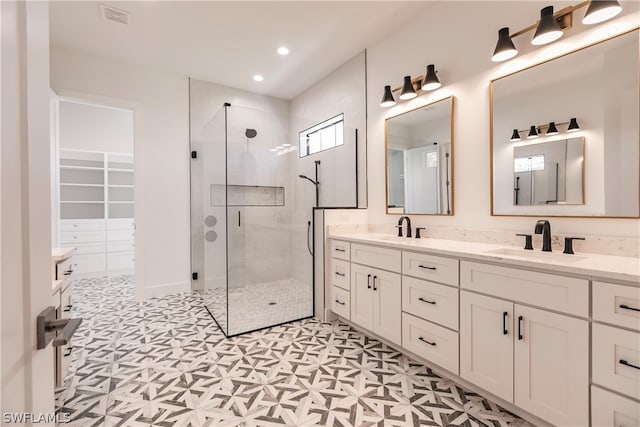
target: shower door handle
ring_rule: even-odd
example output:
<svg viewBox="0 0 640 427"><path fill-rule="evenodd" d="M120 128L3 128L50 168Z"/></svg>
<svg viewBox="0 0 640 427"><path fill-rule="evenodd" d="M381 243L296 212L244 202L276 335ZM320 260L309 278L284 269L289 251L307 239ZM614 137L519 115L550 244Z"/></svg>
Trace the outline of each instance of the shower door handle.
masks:
<svg viewBox="0 0 640 427"><path fill-rule="evenodd" d="M241 225L241 211L238 211L238 227L242 226Z"/></svg>

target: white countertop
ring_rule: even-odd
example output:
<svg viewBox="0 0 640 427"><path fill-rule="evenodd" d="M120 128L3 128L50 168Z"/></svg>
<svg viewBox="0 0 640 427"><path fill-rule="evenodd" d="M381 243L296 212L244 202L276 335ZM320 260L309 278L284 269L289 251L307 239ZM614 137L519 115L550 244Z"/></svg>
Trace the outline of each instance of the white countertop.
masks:
<svg viewBox="0 0 640 427"><path fill-rule="evenodd" d="M65 259L69 257L75 252L76 248L72 247L58 247L56 248L52 248L52 262L56 263Z"/></svg>
<svg viewBox="0 0 640 427"><path fill-rule="evenodd" d="M538 249L532 251L510 246L462 241L425 238L420 239L399 237L378 233L351 233L331 232L328 238L381 245L403 249L423 251L435 254L446 255L464 259L494 262L498 262L505 265L541 269L552 272L586 276L596 279L630 282L640 287L640 258L581 253L570 255L559 252L544 253Z"/></svg>

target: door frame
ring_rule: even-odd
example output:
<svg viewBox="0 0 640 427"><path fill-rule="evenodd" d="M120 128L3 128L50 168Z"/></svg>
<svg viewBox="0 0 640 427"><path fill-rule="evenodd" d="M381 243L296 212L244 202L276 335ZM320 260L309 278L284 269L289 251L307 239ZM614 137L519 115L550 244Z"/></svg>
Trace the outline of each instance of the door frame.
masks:
<svg viewBox="0 0 640 427"><path fill-rule="evenodd" d="M134 180L134 221L135 225L134 248L134 280L136 291L136 296L139 300L144 296L140 290L144 288L145 278L145 265L144 261L145 247L145 225L144 220L145 216L144 199L144 171L143 142L144 129L142 104L139 102L121 98L106 96L92 93L61 88L51 88L58 95L59 101L77 102L90 104L98 106L129 110L133 112L134 117L133 132Z"/></svg>

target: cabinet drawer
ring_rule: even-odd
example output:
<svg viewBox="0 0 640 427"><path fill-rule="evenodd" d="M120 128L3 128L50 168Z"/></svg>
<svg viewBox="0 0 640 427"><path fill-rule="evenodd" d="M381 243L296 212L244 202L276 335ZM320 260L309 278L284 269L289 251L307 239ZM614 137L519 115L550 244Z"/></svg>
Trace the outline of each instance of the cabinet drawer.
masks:
<svg viewBox="0 0 640 427"><path fill-rule="evenodd" d="M346 319L350 319L350 292L344 290L336 286L332 286L331 303L331 308L334 313Z"/></svg>
<svg viewBox="0 0 640 427"><path fill-rule="evenodd" d="M331 268L330 275L331 273L330 283L346 290L350 290L350 263L346 261L333 258L331 261Z"/></svg>
<svg viewBox="0 0 640 427"><path fill-rule="evenodd" d="M595 320L630 328L640 331L640 288L600 282L593 282L593 319Z"/></svg>
<svg viewBox="0 0 640 427"><path fill-rule="evenodd" d="M106 226L107 230L134 230L135 226L134 225L134 219L107 219Z"/></svg>
<svg viewBox="0 0 640 427"><path fill-rule="evenodd" d="M107 231L107 241L131 241L135 239L135 234L133 230L117 230L113 231Z"/></svg>
<svg viewBox="0 0 640 427"><path fill-rule="evenodd" d="M60 245L63 247L72 247L76 249L74 255L95 254L100 253L104 253L105 247L104 242L99 242L95 243L70 243Z"/></svg>
<svg viewBox="0 0 640 427"><path fill-rule="evenodd" d="M62 288L60 296L61 302L60 300L61 308L61 318L69 318L71 313L72 305L72 289L74 285L70 284L63 289Z"/></svg>
<svg viewBox="0 0 640 427"><path fill-rule="evenodd" d="M56 280L67 280L72 275L73 271L73 257L67 259L56 264Z"/></svg>
<svg viewBox="0 0 640 427"><path fill-rule="evenodd" d="M134 241L111 241L106 244L107 252L114 252L135 251L135 245Z"/></svg>
<svg viewBox="0 0 640 427"><path fill-rule="evenodd" d="M402 346L415 354L452 372L458 375L458 357L459 353L458 340L458 333L452 331L421 319L407 313L403 313L402 318Z"/></svg>
<svg viewBox="0 0 640 427"><path fill-rule="evenodd" d="M635 399L640 399L640 333L633 332L594 323L592 327L593 334L592 347L592 361L593 365L592 374L593 382L624 394Z"/></svg>
<svg viewBox="0 0 640 427"><path fill-rule="evenodd" d="M104 220L61 220L60 223L60 231L64 232L93 231L103 231L105 228L105 224Z"/></svg>
<svg viewBox="0 0 640 427"><path fill-rule="evenodd" d="M353 243L351 246L351 261L357 263L395 272L401 272L401 251L387 248L358 244Z"/></svg>
<svg viewBox="0 0 640 427"><path fill-rule="evenodd" d="M462 287L468 289L504 298L570 314L587 317L589 313L589 280L528 271L512 268L462 261L460 265L460 279Z"/></svg>
<svg viewBox="0 0 640 427"><path fill-rule="evenodd" d="M79 231L77 232L61 232L60 237L63 244L73 243L96 242L101 242L105 240L105 231Z"/></svg>
<svg viewBox="0 0 640 427"><path fill-rule="evenodd" d="M457 330L458 328L458 289L404 276L402 279L402 310L432 322Z"/></svg>
<svg viewBox="0 0 640 427"><path fill-rule="evenodd" d="M601 427L640 426L640 404L631 400L605 390L592 386L591 393L592 427Z"/></svg>
<svg viewBox="0 0 640 427"><path fill-rule="evenodd" d="M342 241L332 240L330 247L331 253L331 257L349 261L350 253L350 243Z"/></svg>
<svg viewBox="0 0 640 427"><path fill-rule="evenodd" d="M458 274L459 260L448 258L412 252L402 251L402 270L403 274L413 276L454 286L458 286L459 281Z"/></svg>
<svg viewBox="0 0 640 427"><path fill-rule="evenodd" d="M120 252L118 253L107 253L107 267L110 272L124 270L134 270L134 252Z"/></svg>
<svg viewBox="0 0 640 427"><path fill-rule="evenodd" d="M74 267L74 274L83 274L104 273L105 269L105 259L104 254L93 254L91 255L74 255L72 259Z"/></svg>

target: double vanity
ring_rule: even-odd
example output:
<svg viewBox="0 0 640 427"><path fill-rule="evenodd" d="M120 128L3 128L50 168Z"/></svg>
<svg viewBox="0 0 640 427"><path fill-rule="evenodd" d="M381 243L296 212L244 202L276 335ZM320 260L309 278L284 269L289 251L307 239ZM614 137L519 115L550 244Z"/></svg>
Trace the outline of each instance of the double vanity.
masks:
<svg viewBox="0 0 640 427"><path fill-rule="evenodd" d="M627 426L640 425L640 266L638 259L603 255L532 251L509 246L427 238L417 239L374 233L329 232L326 279L327 307L344 321L377 337L447 376L484 394L492 395L498 402L538 424L585 426Z"/></svg>

